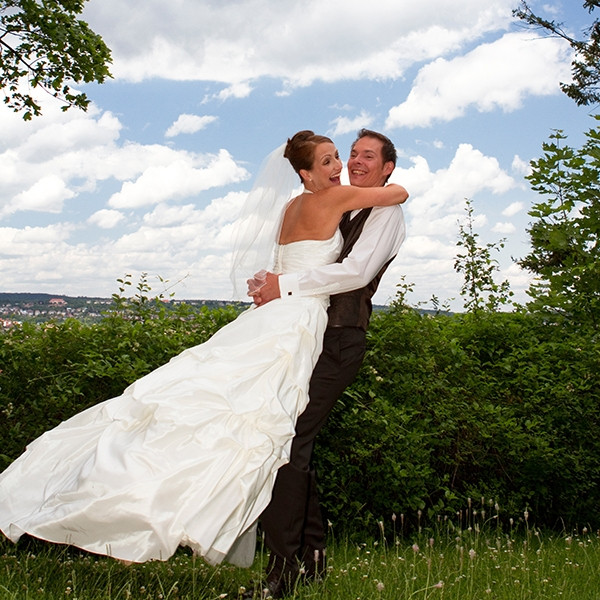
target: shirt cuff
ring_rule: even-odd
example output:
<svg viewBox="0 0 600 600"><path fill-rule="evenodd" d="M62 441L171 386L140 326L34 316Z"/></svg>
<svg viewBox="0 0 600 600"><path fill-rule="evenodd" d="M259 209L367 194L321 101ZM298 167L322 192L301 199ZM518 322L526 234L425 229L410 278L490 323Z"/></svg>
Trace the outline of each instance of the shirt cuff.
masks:
<svg viewBox="0 0 600 600"><path fill-rule="evenodd" d="M287 274L280 274L278 281L280 290L280 294L281 298L296 296L300 295L299 284L297 274L293 273Z"/></svg>

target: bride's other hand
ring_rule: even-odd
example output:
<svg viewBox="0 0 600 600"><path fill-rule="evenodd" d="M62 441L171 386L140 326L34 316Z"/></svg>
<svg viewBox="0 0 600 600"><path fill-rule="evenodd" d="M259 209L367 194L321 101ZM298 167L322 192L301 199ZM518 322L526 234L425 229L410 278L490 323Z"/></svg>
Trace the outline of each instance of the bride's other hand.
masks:
<svg viewBox="0 0 600 600"><path fill-rule="evenodd" d="M248 289L247 294L249 296L255 296L258 292L265 284L266 280L267 272L266 270L261 270L254 274L253 278L247 280Z"/></svg>

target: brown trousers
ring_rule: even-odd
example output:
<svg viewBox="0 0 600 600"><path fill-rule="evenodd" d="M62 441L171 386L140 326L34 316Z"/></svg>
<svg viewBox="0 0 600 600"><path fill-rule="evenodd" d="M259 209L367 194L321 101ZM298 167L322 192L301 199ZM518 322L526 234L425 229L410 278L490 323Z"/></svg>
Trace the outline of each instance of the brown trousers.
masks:
<svg viewBox="0 0 600 600"><path fill-rule="evenodd" d="M326 329L322 353L312 374L309 390L309 402L304 412L299 416L296 426L296 434L292 442L290 462L279 469L270 503L261 515L261 523L265 538L265 544L271 552L271 565L287 577L294 577L298 572L298 563L310 552L324 549L326 532L318 499L315 470L312 465L312 457L315 438L325 423L336 401L355 377L363 361L366 344L366 332L358 327L331 327Z"/></svg>

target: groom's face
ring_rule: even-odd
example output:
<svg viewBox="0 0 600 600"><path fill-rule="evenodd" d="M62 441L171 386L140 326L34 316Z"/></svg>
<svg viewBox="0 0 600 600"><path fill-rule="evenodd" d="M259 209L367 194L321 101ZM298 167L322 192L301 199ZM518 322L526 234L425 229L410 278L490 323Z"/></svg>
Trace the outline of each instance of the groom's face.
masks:
<svg viewBox="0 0 600 600"><path fill-rule="evenodd" d="M379 187L384 185L389 174L393 171L394 165L390 162L383 163L382 150L383 143L379 140L372 137L366 136L357 140L352 148L347 164L350 184L360 187Z"/></svg>

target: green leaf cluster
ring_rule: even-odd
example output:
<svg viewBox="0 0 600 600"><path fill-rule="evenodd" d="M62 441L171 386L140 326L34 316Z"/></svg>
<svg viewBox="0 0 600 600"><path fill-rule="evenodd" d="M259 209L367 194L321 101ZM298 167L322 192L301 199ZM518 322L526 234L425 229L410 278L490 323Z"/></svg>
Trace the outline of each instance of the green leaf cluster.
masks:
<svg viewBox="0 0 600 600"><path fill-rule="evenodd" d="M531 242L531 252L518 263L537 276L528 292L533 299L528 308L554 318L570 319L570 323L597 329L599 325L600 293L600 126L595 126L586 133L586 142L579 149L568 146L564 141L567 137L560 131L554 132L549 141L543 144L544 156L531 163L532 171L527 177L533 190L543 196L531 209L529 213L535 220L528 230Z"/></svg>
<svg viewBox="0 0 600 600"><path fill-rule="evenodd" d="M501 306L509 304L513 293L510 289L510 284L507 279L497 284L495 277L499 270L499 262L491 256L491 251L498 251L504 247L504 240L494 243L488 243L482 247L479 243L479 237L473 227L473 203L467 198L465 209L467 213L466 223L459 223L459 238L456 245L463 248L463 252L457 254L454 266L455 272L463 274L463 284L461 288L461 296L463 297L465 310L476 313L483 310L492 311L498 310Z"/></svg>
<svg viewBox="0 0 600 600"><path fill-rule="evenodd" d="M544 30L567 41L575 53L571 64L572 79L570 83L561 83L561 88L563 92L580 106L596 104L600 102L600 24L596 18L584 31L585 39L577 39L567 33L564 25L554 20L545 19L535 14L525 0L521 0L518 8L513 11L513 15L522 20L531 27ZM583 8L591 14L595 8L600 7L600 0L583 0Z"/></svg>
<svg viewBox="0 0 600 600"><path fill-rule="evenodd" d="M111 52L100 36L90 29L87 23L76 17L83 11L86 0L0 0L0 87L4 93L4 103L16 112L23 111L23 119L28 120L41 114L41 106L26 90L30 88L40 88L62 101L64 111L73 106L86 109L90 102L85 93L77 92L70 87L71 83L94 82L102 83L110 76L109 65L112 61Z"/></svg>

